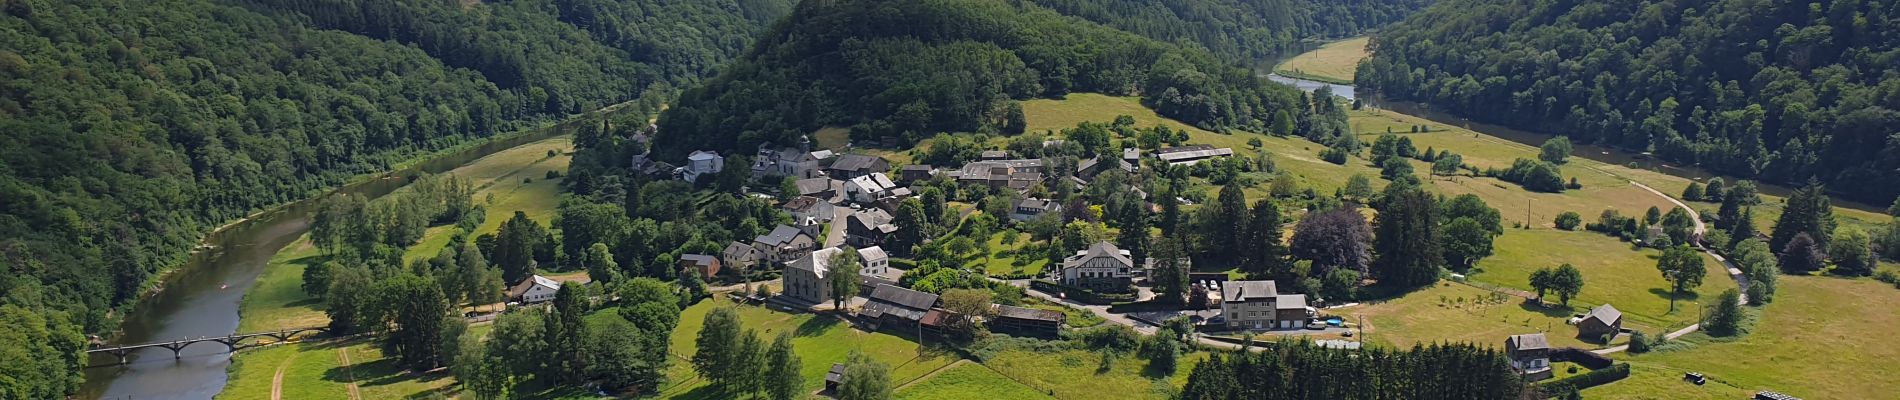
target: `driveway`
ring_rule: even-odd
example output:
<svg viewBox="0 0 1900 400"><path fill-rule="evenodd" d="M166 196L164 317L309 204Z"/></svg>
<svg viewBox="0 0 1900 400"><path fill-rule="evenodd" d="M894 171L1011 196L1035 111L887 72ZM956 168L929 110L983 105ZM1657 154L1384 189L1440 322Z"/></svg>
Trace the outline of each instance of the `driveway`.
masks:
<svg viewBox="0 0 1900 400"><path fill-rule="evenodd" d="M834 215L828 225L828 232L825 237L825 242L822 248L828 248L842 246L845 242L846 235L845 230L848 221L847 220L853 211L851 208L842 206L833 206Z"/></svg>

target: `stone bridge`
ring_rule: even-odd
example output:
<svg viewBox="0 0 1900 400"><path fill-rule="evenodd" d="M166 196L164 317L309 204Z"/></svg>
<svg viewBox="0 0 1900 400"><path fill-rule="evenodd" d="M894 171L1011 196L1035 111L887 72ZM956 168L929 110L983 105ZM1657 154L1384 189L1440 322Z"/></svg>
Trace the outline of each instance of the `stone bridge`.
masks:
<svg viewBox="0 0 1900 400"><path fill-rule="evenodd" d="M175 359L182 355L182 350L194 344L210 342L223 345L230 352L264 344L289 341L296 338L306 337L329 332L329 327L307 327L265 332L246 333L223 336L190 338L170 341L126 345L111 347L90 349L86 351L87 355L106 354L116 357L117 362L109 365L119 365L127 363L130 354L141 349L152 348L164 348L172 351ZM269 338L272 342L263 342Z"/></svg>

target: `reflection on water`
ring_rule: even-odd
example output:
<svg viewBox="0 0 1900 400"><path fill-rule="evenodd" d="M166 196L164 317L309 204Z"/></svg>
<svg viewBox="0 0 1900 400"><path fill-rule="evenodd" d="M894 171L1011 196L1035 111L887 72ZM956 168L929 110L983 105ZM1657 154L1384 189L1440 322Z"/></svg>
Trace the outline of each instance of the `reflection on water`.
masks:
<svg viewBox="0 0 1900 400"><path fill-rule="evenodd" d="M1330 87L1335 95L1351 100L1356 99L1355 87L1351 85L1343 85L1296 78L1289 77L1277 74L1268 74L1267 78L1272 81L1296 87L1302 91L1311 92L1323 87Z"/></svg>

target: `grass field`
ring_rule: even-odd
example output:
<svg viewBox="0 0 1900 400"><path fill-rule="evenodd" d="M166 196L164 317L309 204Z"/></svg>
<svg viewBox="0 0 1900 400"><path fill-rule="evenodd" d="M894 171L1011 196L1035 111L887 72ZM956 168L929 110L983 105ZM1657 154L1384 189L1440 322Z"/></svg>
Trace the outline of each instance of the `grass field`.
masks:
<svg viewBox="0 0 1900 400"><path fill-rule="evenodd" d="M823 376L832 363L843 362L851 350L858 350L892 367L890 375L894 385L902 385L961 359L955 353L931 348L920 349L917 344L907 339L883 333L869 333L857 330L838 319L803 313L785 313L754 306L738 306L744 327L755 330L768 343L782 332L792 332L794 347L801 358L803 385L809 390L815 392L823 387ZM680 323L672 335L670 351L676 355L675 362L667 369L668 385L661 388L660 398L703 399L715 396L685 361L697 352L695 340L707 314L715 307L733 305L728 301L716 298L695 305L682 312Z"/></svg>
<svg viewBox="0 0 1900 400"><path fill-rule="evenodd" d="M565 174L571 161L572 141L568 135L535 142L497 152L452 170L448 174L467 179L478 188L473 197L475 204L483 206L486 211L484 222L469 237L494 232L517 211L522 211L530 218L544 225L549 224L556 212L560 197L560 179L545 179L547 172L556 171ZM431 257L448 245L455 228L451 225L430 227L420 242L408 249L404 256L405 262ZM546 155L550 150L558 152L557 156L551 158Z"/></svg>
<svg viewBox="0 0 1900 400"><path fill-rule="evenodd" d="M1019 257L1006 257L992 255L1003 251L1021 249L1031 241L1029 233L1019 233L1016 242L1006 245L1001 242L1008 232L999 232L987 240L992 256L986 258L983 267L987 275L1000 276L1016 273L1040 274L1049 261L1043 257L1034 257L1030 260L1026 260L1021 266L1016 265Z"/></svg>
<svg viewBox="0 0 1900 400"><path fill-rule="evenodd" d="M1753 391L1744 390L1714 378L1701 386L1683 380L1684 373L1691 371L1645 362L1630 362L1632 370L1629 377L1613 383L1584 390L1582 393L1586 399L1599 400L1646 400L1661 399L1684 400L1728 400L1749 398Z"/></svg>
<svg viewBox="0 0 1900 400"><path fill-rule="evenodd" d="M1054 398L1008 378L980 364L972 363L961 363L939 374L895 391L894 398L900 400L979 400L1002 399L1051 399Z"/></svg>
<svg viewBox="0 0 1900 400"><path fill-rule="evenodd" d="M1775 390L1803 398L1848 399L1890 398L1900 391L1900 376L1891 372L1900 368L1900 347L1888 345L1892 332L1900 328L1900 314L1893 311L1894 304L1900 304L1900 291L1886 284L1866 279L1853 280L1810 276L1781 276L1775 302L1764 308L1751 333L1740 340L1718 341L1697 333L1681 339L1694 345L1686 349L1628 356L1634 362L1665 365L1673 369L1707 373L1711 379L1748 390ZM1614 383L1602 389L1592 389L1592 397L1599 390L1632 398L1677 398L1671 386L1655 387L1636 381Z"/></svg>
<svg viewBox="0 0 1900 400"><path fill-rule="evenodd" d="M319 300L308 295L302 289L302 273L307 266L320 264L325 259L306 236L292 242L273 256L260 275L256 283L245 295L239 306L240 318L238 332L254 332L326 325L329 321L323 310Z"/></svg>
<svg viewBox="0 0 1900 400"><path fill-rule="evenodd" d="M1647 248L1633 250L1631 244L1599 233L1548 229L1528 230L1509 229L1494 242L1496 254L1480 261L1469 278L1474 281L1530 291L1529 277L1534 270L1568 263L1578 267L1585 279L1583 290L1570 304L1579 314L1596 305L1609 303L1626 315L1625 326L1650 330L1674 329L1696 323L1704 304L1715 301L1722 291L1736 287L1735 282L1726 275L1719 262L1705 256L1705 268L1709 271L1694 295L1678 296L1676 312L1669 313L1669 285L1656 268L1656 260L1662 252ZM1554 294L1547 298L1554 303Z"/></svg>
<svg viewBox="0 0 1900 400"><path fill-rule="evenodd" d="M1188 372L1208 355L1203 352L1189 354L1179 358L1179 368L1171 375L1146 368L1149 361L1133 355L1123 355L1115 358L1109 368L1103 369L1101 353L1082 350L1068 350L1052 353L1016 350L1002 352L984 364L1002 375L1042 393L1048 393L1055 398L1067 400L1132 399L1165 399L1185 384Z"/></svg>
<svg viewBox="0 0 1900 400"><path fill-rule="evenodd" d="M1345 84L1350 84L1354 79L1358 63L1369 55L1367 49L1370 37L1358 37L1326 44L1319 48L1286 60L1274 68L1276 72L1284 75Z"/></svg>
<svg viewBox="0 0 1900 400"><path fill-rule="evenodd" d="M376 399L452 397L457 389L454 378L445 370L422 374L411 373L396 365L394 358L386 356L374 340L352 339L348 340L289 344L243 351L233 365L230 380L218 397L226 399L269 399L278 373L282 371L281 397L285 399L351 399L348 384L355 383L361 398ZM491 328L482 325L471 327L471 331L481 333ZM347 356L348 368L343 362Z"/></svg>
<svg viewBox="0 0 1900 400"><path fill-rule="evenodd" d="M1512 297L1496 298L1492 291L1441 280L1436 286L1419 290L1398 298L1360 306L1326 311L1335 314L1347 316L1349 321L1366 323L1363 341L1409 349L1411 345L1445 342L1465 342L1501 346L1506 337L1517 334L1545 332L1553 346L1591 348L1598 347L1576 339L1575 329L1565 324L1568 312L1554 311L1523 304L1521 298Z"/></svg>

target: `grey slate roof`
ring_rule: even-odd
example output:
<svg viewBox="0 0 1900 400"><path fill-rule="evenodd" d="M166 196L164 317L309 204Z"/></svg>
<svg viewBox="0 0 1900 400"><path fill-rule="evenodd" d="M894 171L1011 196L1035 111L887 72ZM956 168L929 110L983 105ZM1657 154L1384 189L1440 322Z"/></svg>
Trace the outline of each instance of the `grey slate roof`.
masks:
<svg viewBox="0 0 1900 400"><path fill-rule="evenodd" d="M1111 257L1124 266L1133 267L1134 265L1128 254L1118 248L1108 241L1102 241L1091 245L1088 249L1081 251L1076 255L1064 260L1062 268L1067 269L1079 267L1084 264L1089 260L1104 257Z"/></svg>
<svg viewBox="0 0 1900 400"><path fill-rule="evenodd" d="M871 246L859 249L858 250L861 261L867 262L874 260L887 260L888 256L885 250L878 246Z"/></svg>
<svg viewBox="0 0 1900 400"><path fill-rule="evenodd" d="M1243 302L1268 298L1273 298L1278 296L1276 285L1274 281L1266 280L1259 280L1255 281L1229 281L1222 285L1222 301L1227 302ZM1302 295L1301 301L1305 300Z"/></svg>
<svg viewBox="0 0 1900 400"><path fill-rule="evenodd" d="M1306 308L1306 296L1303 294L1278 294L1276 301L1276 310L1283 310L1302 309Z"/></svg>
<svg viewBox="0 0 1900 400"><path fill-rule="evenodd" d="M812 195L832 189L833 185L833 179L820 177L816 178L799 179L795 183L801 195Z"/></svg>
<svg viewBox="0 0 1900 400"><path fill-rule="evenodd" d="M789 242L803 232L796 228L785 225L779 225L766 235L757 237L754 241L775 247Z"/></svg>
<svg viewBox="0 0 1900 400"><path fill-rule="evenodd" d="M880 158L873 156L858 154L843 154L828 168L836 170L847 170L869 172L877 172L882 169L877 168Z"/></svg>
<svg viewBox="0 0 1900 400"><path fill-rule="evenodd" d="M1616 309L1611 305L1607 303L1592 310L1585 316L1584 320L1596 319L1607 325L1612 325L1620 321L1622 315L1620 311Z"/></svg>
<svg viewBox="0 0 1900 400"><path fill-rule="evenodd" d="M939 296L887 284L879 284L869 297L860 314L870 318L879 318L885 315L893 315L906 319L915 321L923 318L938 301Z"/></svg>
<svg viewBox="0 0 1900 400"><path fill-rule="evenodd" d="M701 254L683 254L679 256L679 261L689 261L698 266L709 266L718 260L714 256Z"/></svg>
<svg viewBox="0 0 1900 400"><path fill-rule="evenodd" d="M1513 347L1518 350L1528 350L1549 349L1550 347L1544 333L1535 333L1533 334L1511 335L1507 341L1507 346Z"/></svg>

